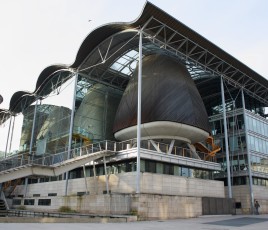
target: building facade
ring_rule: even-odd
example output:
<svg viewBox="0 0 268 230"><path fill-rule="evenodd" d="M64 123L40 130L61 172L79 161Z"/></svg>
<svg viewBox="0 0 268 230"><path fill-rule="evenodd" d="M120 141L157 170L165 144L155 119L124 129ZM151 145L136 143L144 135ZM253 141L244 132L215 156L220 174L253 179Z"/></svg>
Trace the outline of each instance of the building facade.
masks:
<svg viewBox="0 0 268 230"><path fill-rule="evenodd" d="M258 199L262 207L261 212L266 213L268 197L265 196L268 187L266 165L268 138L268 126L265 110L268 100L268 81L210 42L163 11L147 1L140 17L132 23L111 24L100 27L89 34L80 47L75 61L71 66L55 65L45 68L37 79L36 88L32 93L20 91L12 96L9 110L0 110L1 125L6 127L5 135L4 157L0 162L0 180L4 194L8 199L10 206L17 207L24 205L29 209L40 210L57 210L64 205L81 212L119 214L138 213L140 217L146 219L192 217L204 214L253 213L253 199ZM20 140L16 149L12 149L13 134L18 125L21 135ZM21 118L21 124L16 123ZM216 208L220 204L222 208Z"/></svg>

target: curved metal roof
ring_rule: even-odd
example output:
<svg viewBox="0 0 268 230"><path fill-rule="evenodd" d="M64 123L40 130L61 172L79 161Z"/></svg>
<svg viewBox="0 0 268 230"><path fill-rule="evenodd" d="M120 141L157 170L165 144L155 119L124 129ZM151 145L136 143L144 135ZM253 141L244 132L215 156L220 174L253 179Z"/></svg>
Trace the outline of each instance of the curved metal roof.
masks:
<svg viewBox="0 0 268 230"><path fill-rule="evenodd" d="M260 100L263 104L268 105L268 81L260 75L212 43L191 29L151 3L147 1L139 17L135 21L128 23L113 23L102 26L96 29L88 35L82 43L77 53L75 61L72 65L53 65L46 68L41 72L37 80L34 92L21 91L14 93L11 99L8 112L14 114L22 112L23 105L30 105L37 97L44 97L50 93L52 89L46 86L50 80L55 79L54 85L61 84L70 78L73 70L79 71L79 74L89 76L97 81L117 87L123 90L126 86L131 75L116 71L109 67L121 57L131 50L138 50L138 31L142 28L143 36L143 54L146 55L151 53L164 52L178 58L187 65L190 69L198 66L199 70L194 70L192 76L195 81L199 83L198 88L203 99L209 97L211 89L217 94L220 95L219 87L212 84L206 85L206 90L202 90L202 82L206 82L207 78L202 75L210 76L218 85L218 80L215 80L215 76L223 76L225 80L235 87L243 87L247 94ZM0 116L6 114L7 110L0 110ZM98 76L94 74L98 71ZM203 70L204 74L200 74Z"/></svg>

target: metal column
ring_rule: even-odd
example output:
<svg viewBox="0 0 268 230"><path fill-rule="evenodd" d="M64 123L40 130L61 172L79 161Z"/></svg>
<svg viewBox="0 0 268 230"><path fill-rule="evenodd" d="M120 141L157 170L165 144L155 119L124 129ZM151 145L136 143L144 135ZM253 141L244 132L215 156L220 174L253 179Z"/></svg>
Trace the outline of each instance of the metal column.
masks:
<svg viewBox="0 0 268 230"><path fill-rule="evenodd" d="M230 171L229 151L228 138L228 134L226 118L225 98L224 91L223 78L221 75L221 96L222 100L223 114L224 127L225 143L226 161L227 166L227 170L228 186L228 190L229 198L232 198L231 180Z"/></svg>
<svg viewBox="0 0 268 230"><path fill-rule="evenodd" d="M12 116L10 116L10 120L9 125L8 132L6 145L4 158L6 158L7 154L8 145L9 141L10 131L12 119Z"/></svg>
<svg viewBox="0 0 268 230"><path fill-rule="evenodd" d="M33 142L35 129L36 121L37 107L39 99L37 98L35 105L34 113L33 122L31 136L29 151L29 155L28 160L28 162L31 157L33 144ZM28 177L26 177L25 180L25 192L24 197L26 197L28 188Z"/></svg>
<svg viewBox="0 0 268 230"><path fill-rule="evenodd" d="M96 178L96 174L95 161L93 161L93 170L94 182L94 186L95 194L99 193L98 192Z"/></svg>
<svg viewBox="0 0 268 230"><path fill-rule="evenodd" d="M28 185L28 178L29 177L25 178L25 183L24 194L24 198L27 197Z"/></svg>
<svg viewBox="0 0 268 230"><path fill-rule="evenodd" d="M140 30L139 45L139 59L138 78L138 99L137 118L137 167L136 186L136 193L140 193L140 146L141 132L140 127L141 129L141 99L142 81L142 30Z"/></svg>
<svg viewBox="0 0 268 230"><path fill-rule="evenodd" d="M109 183L107 173L106 159L104 155L103 159L104 165L105 176L106 184L106 189L108 195L109 193Z"/></svg>
<svg viewBox="0 0 268 230"><path fill-rule="evenodd" d="M70 159L71 148L72 142L73 124L74 120L75 109L76 93L77 84L78 78L78 74L76 71L75 76L74 87L73 100L71 116L69 132L68 148L68 152L67 159ZM69 171L67 171L66 174L65 191L65 196L67 196L68 192L67 193L68 187L68 183Z"/></svg>
<svg viewBox="0 0 268 230"><path fill-rule="evenodd" d="M248 162L248 167L249 183L250 189L251 207L251 213L254 214L254 198L252 184L252 180L251 163L251 157L249 149L249 144L248 129L246 115L245 103L244 96L243 87L241 93L242 99L243 113L244 121L245 133L246 143L246 147Z"/></svg>
<svg viewBox="0 0 268 230"><path fill-rule="evenodd" d="M38 99L37 98L34 111L33 124L32 128L31 137L30 144L29 155L31 155L32 151L33 143L34 135L36 120L37 107L38 103Z"/></svg>
<svg viewBox="0 0 268 230"><path fill-rule="evenodd" d="M86 193L88 196L89 192L87 183L87 179L86 172L85 165L83 165L83 171L85 183Z"/></svg>
<svg viewBox="0 0 268 230"><path fill-rule="evenodd" d="M9 147L9 152L11 152L12 143L13 139L14 128L15 122L15 116L13 116L13 122L12 127L10 140Z"/></svg>

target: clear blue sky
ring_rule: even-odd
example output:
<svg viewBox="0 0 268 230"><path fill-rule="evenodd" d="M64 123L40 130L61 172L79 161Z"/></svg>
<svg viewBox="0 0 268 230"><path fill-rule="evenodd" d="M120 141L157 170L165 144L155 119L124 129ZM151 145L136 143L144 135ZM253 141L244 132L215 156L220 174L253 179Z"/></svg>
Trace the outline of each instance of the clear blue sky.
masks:
<svg viewBox="0 0 268 230"><path fill-rule="evenodd" d="M145 2L144 0L37 0L0 0L0 26L1 30L0 43L0 94L4 97L4 101L0 108L8 108L10 98L15 91L22 90L34 91L36 80L43 69L48 66L56 63L71 64L74 60L80 45L85 37L95 28L103 24L111 22L128 22L137 18L141 11ZM266 67L266 53L268 53L268 32L267 28L268 22L268 0L226 0L222 1L210 0L152 0L151 2L196 31L265 77L268 77L268 71Z"/></svg>

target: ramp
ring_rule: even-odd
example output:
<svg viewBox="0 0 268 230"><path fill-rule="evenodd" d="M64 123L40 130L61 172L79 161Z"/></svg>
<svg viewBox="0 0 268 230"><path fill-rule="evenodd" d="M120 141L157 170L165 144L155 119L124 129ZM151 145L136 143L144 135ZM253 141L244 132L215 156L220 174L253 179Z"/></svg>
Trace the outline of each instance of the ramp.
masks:
<svg viewBox="0 0 268 230"><path fill-rule="evenodd" d="M68 159L68 152L65 152L53 155L50 155L42 157L34 156L30 156L26 154L17 155L4 160L0 161L0 183L34 175L39 176L57 176L62 174L66 172L81 166L89 162L108 156L115 155L116 153L114 150L114 145L110 145L101 143L96 144L92 145L75 149L73 149L70 155L70 159Z"/></svg>
<svg viewBox="0 0 268 230"><path fill-rule="evenodd" d="M65 172L69 171L85 164L91 161L108 156L115 154L116 153L109 151L106 150L102 151L82 156L61 162L61 163L54 164L49 166L36 164L28 164L14 168L13 168L0 172L0 183L20 178L27 177L32 175L43 176L57 176Z"/></svg>

